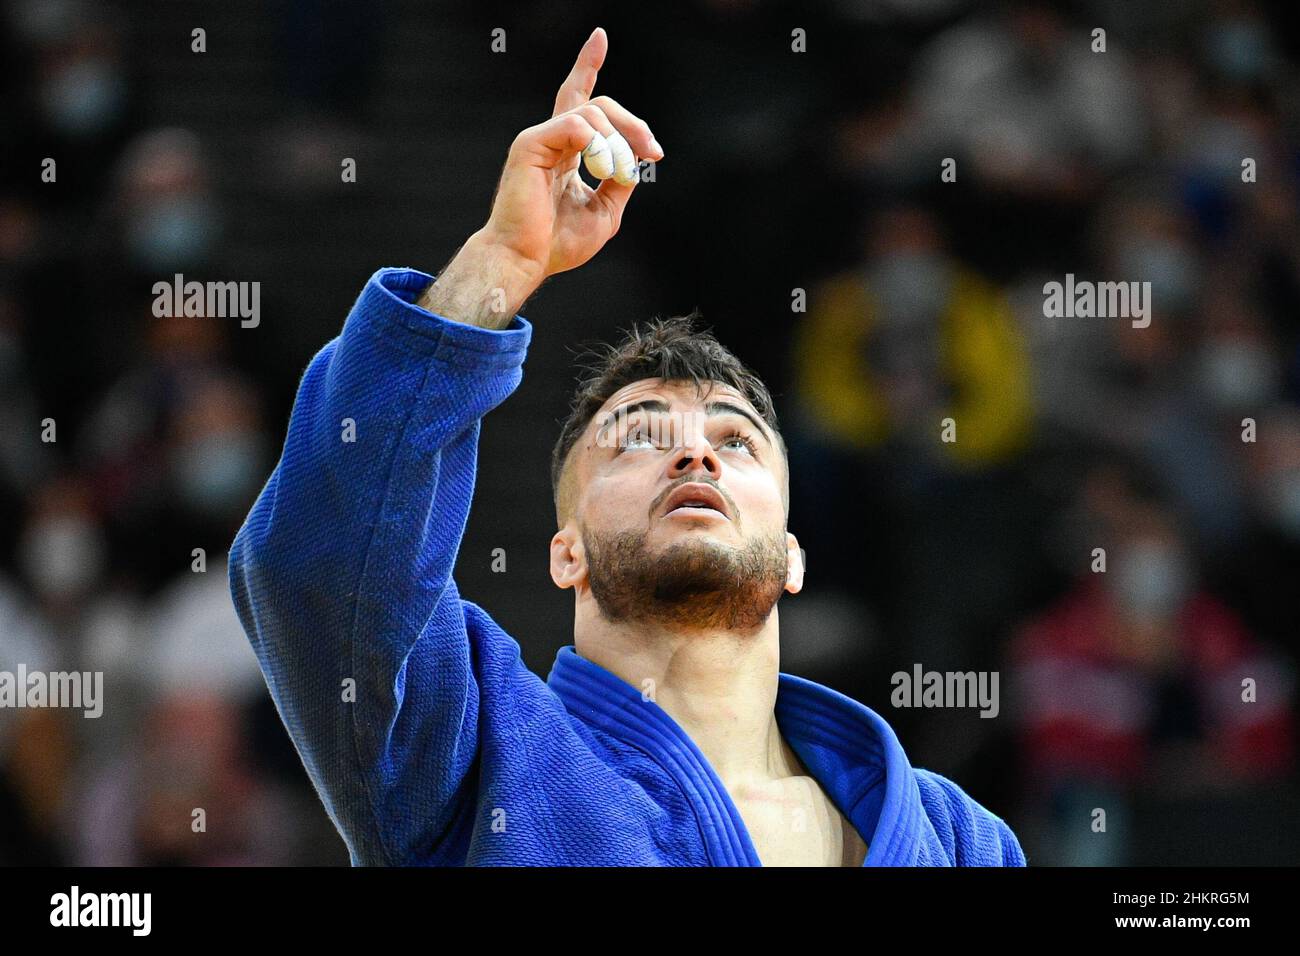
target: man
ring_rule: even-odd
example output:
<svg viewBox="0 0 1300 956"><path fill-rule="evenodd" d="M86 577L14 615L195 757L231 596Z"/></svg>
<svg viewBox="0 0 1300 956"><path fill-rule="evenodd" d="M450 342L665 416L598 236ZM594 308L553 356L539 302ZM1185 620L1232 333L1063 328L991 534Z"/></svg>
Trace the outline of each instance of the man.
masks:
<svg viewBox="0 0 1300 956"><path fill-rule="evenodd" d="M315 357L301 382L282 457L232 546L230 585L282 718L355 864L712 865L1024 865L1024 856L1008 826L938 775L914 769L880 716L827 688L779 671L778 597L803 583L798 542L786 529L788 468L767 389L710 336L694 333L689 316L635 331L584 384L552 462L558 530L550 543L551 577L576 593L574 643L561 648L546 683L523 666L517 644L478 606L461 598L451 575L473 490L480 419L517 388L532 327L517 311L546 277L582 265L614 235L636 183L625 170L591 190L577 172L584 150L609 175L630 150L656 161L665 155L645 123L608 97L590 98L608 41L597 28L559 92L552 119L523 131L511 146L489 219L436 278L409 269L381 269L364 288L339 335Z"/></svg>

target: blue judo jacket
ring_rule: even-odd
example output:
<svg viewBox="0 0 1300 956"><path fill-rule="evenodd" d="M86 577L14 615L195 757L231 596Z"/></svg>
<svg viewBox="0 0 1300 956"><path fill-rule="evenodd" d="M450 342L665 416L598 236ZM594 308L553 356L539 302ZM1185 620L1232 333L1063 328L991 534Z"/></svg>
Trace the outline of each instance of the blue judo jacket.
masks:
<svg viewBox="0 0 1300 956"><path fill-rule="evenodd" d="M562 646L545 682L523 665L518 644L482 608L460 596L452 573L474 490L480 420L518 387L532 326L520 315L504 330L482 329L430 314L412 303L433 277L414 269L380 269L365 285L338 336L313 358L300 383L282 456L232 544L229 565L234 604L259 660L276 707L355 865L762 865L736 806L699 749L669 714L618 676ZM820 684L781 672L774 716L786 741L869 845L864 866L1025 865L1025 856L1007 824L940 775L912 767L891 728L874 711Z"/></svg>

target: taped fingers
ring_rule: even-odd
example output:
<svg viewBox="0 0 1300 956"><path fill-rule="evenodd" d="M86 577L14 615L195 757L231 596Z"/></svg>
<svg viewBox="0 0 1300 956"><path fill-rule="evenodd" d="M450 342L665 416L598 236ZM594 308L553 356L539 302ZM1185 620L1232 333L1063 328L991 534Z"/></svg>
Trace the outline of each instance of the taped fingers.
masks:
<svg viewBox="0 0 1300 956"><path fill-rule="evenodd" d="M637 162L630 146L620 133L615 131L605 137L597 133L587 148L583 150L584 162L589 172L595 177L602 180L613 178L617 182L623 185L631 185L639 181L639 172Z"/></svg>
<svg viewBox="0 0 1300 956"><path fill-rule="evenodd" d="M614 169L613 176L614 180L623 185L631 185L637 182L639 177L636 158L631 147L623 136L617 130L607 138L607 140L613 156Z"/></svg>
<svg viewBox="0 0 1300 956"><path fill-rule="evenodd" d="M607 137L595 132L591 141L582 151L585 166L590 174L596 178L602 180L609 179L615 172L615 162L612 149Z"/></svg>
<svg viewBox="0 0 1300 956"><path fill-rule="evenodd" d="M597 106L588 104L574 111L584 117L597 133L583 150L584 164L594 178L604 180L612 178L621 185L632 185L638 181L639 175L636 157L628 141L611 122L603 110Z"/></svg>

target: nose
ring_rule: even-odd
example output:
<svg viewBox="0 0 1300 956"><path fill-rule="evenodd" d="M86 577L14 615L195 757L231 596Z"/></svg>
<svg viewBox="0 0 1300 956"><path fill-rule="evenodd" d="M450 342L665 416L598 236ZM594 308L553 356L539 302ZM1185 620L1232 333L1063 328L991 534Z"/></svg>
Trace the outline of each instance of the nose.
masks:
<svg viewBox="0 0 1300 956"><path fill-rule="evenodd" d="M721 478L721 469L719 460L713 448L705 436L702 428L689 428L683 430L680 444L669 457L669 465L668 478L675 478L695 472L704 472L716 481Z"/></svg>

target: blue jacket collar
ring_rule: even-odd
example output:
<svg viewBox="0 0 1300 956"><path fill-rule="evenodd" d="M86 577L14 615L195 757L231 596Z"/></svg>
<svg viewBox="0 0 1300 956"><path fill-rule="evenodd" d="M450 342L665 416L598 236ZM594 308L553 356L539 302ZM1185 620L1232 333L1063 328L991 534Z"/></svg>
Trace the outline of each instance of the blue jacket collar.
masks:
<svg viewBox="0 0 1300 956"><path fill-rule="evenodd" d="M926 820L913 770L891 727L873 710L821 684L781 672L774 714L783 736L821 786L869 844L865 866L914 866ZM744 823L726 789L694 742L669 714L620 677L582 656L572 644L560 648L547 682L573 716L642 750L664 767L711 822L703 834L712 863L722 866L762 866Z"/></svg>

